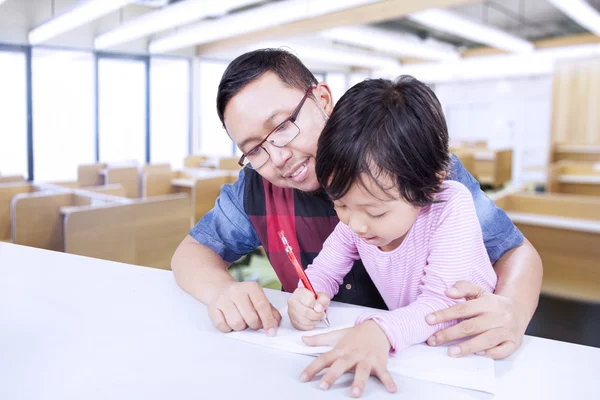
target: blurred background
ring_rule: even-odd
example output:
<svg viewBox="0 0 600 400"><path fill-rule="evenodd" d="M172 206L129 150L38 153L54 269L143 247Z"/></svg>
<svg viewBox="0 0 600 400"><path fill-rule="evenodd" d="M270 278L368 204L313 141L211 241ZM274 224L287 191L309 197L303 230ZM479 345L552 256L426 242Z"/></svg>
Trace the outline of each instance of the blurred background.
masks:
<svg viewBox="0 0 600 400"><path fill-rule="evenodd" d="M0 241L168 270L172 252L189 230L213 205L222 185L236 182L239 152L226 135L217 116L215 101L218 83L229 61L246 51L266 47L283 47L298 55L320 81L328 83L336 99L362 79L410 74L430 84L442 103L449 128L452 150L498 206L502 207L541 254L544 264L544 282L540 305L527 333L533 335L600 347L600 85L600 0L126 0L0 0ZM230 272L239 280L259 281L264 287L281 287L264 254L259 248L233 265Z"/></svg>

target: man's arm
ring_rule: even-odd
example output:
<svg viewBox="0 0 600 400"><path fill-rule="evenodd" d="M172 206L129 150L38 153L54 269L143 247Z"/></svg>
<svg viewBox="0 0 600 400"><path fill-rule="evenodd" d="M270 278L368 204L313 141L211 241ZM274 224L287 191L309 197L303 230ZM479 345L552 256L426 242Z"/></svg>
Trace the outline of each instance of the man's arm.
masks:
<svg viewBox="0 0 600 400"><path fill-rule="evenodd" d="M470 301L427 315L427 322L433 324L460 319L464 319L460 323L436 333L427 340L430 345L440 345L455 340L474 336L471 339L449 349L453 355L464 355L476 353L497 359L509 356L520 346L527 327L537 307L543 272L542 261L534 247L522 235L503 212L479 189L479 185L462 166L456 158L452 178L458 180L470 189L474 199L488 254L493 262L499 280L494 295L486 295L482 288L472 283L461 281L446 292L448 296L455 299L464 298Z"/></svg>
<svg viewBox="0 0 600 400"><path fill-rule="evenodd" d="M279 313L269 302L262 288L256 282L236 282L227 269L231 263L261 244L243 208L244 171L241 171L237 182L233 185L225 185L222 190L214 208L196 225L178 247L172 259L171 266L179 286L195 298L208 305L209 316L214 326L221 331L242 330L248 327L255 329L263 328L272 336L281 318Z"/></svg>
<svg viewBox="0 0 600 400"><path fill-rule="evenodd" d="M177 282L180 287L195 298L205 304L209 304L219 292L219 289L225 285L236 282L235 280L227 270L230 264L226 262L212 249L199 243L189 235L181 242L173 256L171 266Z"/></svg>

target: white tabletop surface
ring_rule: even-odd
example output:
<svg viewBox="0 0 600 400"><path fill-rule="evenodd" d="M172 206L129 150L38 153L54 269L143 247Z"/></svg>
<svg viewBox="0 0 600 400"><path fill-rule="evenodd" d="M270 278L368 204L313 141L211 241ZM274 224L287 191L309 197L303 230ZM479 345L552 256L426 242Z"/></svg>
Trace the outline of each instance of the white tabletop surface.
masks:
<svg viewBox="0 0 600 400"><path fill-rule="evenodd" d="M571 183L592 184L600 184L600 175L572 175L563 175L559 176L559 183Z"/></svg>
<svg viewBox="0 0 600 400"><path fill-rule="evenodd" d="M575 218L571 218L548 215L516 212L507 212L507 214L513 223L519 223L552 228L593 233L600 233L600 221Z"/></svg>
<svg viewBox="0 0 600 400"><path fill-rule="evenodd" d="M327 392L319 390L316 382L302 384L297 377L312 358L255 346L227 338L211 327L205 307L178 288L170 272L0 243L0 399L228 399L245 398L290 400L349 398L350 375ZM527 336L521 349L509 359L496 362L497 396L396 376L399 392L389 396L374 378L369 382L364 398L447 399L599 399L600 349L535 338ZM286 294L268 290L268 295L277 307L284 306Z"/></svg>

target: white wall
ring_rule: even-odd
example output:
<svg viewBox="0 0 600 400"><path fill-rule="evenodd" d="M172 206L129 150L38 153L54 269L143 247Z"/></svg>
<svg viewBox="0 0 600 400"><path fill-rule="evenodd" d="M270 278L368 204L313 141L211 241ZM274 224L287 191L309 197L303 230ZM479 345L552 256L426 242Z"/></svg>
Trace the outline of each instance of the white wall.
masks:
<svg viewBox="0 0 600 400"><path fill-rule="evenodd" d="M494 148L513 148L513 179L518 182L528 179L541 179L540 173L523 172L527 169L547 166L550 141L551 104L551 76L542 76L484 81L445 83L435 84L435 91L443 106L449 129L451 140L484 140L488 142L488 146Z"/></svg>

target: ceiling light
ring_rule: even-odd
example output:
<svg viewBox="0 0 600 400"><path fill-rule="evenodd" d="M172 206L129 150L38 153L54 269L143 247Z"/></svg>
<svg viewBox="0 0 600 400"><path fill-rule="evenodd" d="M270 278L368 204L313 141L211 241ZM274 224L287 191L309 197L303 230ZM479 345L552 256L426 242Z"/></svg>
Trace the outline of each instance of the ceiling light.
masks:
<svg viewBox="0 0 600 400"><path fill-rule="evenodd" d="M128 4L132 3L137 0L89 0L77 3L74 7L62 14L53 18L30 31L28 37L30 43L35 45L40 43L45 42L54 37L97 19Z"/></svg>
<svg viewBox="0 0 600 400"><path fill-rule="evenodd" d="M318 16L375 2L380 0L289 0L280 2L270 3L266 5L211 21L202 21L195 25L166 36L153 40L149 46L150 53L160 53L209 42L264 29L271 27Z"/></svg>
<svg viewBox="0 0 600 400"><path fill-rule="evenodd" d="M213 17L225 14L230 10L256 3L262 0L223 0L217 1L195 0L188 0L179 2L174 4L130 20L118 27L97 37L94 42L95 49L104 49L108 48L178 26L184 25L197 20L207 17Z"/></svg>
<svg viewBox="0 0 600 400"><path fill-rule="evenodd" d="M340 27L327 30L318 34L322 37L343 43L361 46L399 57L414 57L428 60L447 61L460 59L460 54L455 50L453 46L433 40L421 40L415 36L394 32L379 28L364 26L358 26L354 27Z"/></svg>
<svg viewBox="0 0 600 400"><path fill-rule="evenodd" d="M600 36L600 13L586 2L583 0L549 0L549 2L562 11L576 22L596 35Z"/></svg>
<svg viewBox="0 0 600 400"><path fill-rule="evenodd" d="M467 19L450 12L438 9L430 9L420 12L409 14L408 18L428 27L468 39L472 41L510 52L530 52L534 50L534 45L530 42L509 34L498 29L481 24Z"/></svg>

